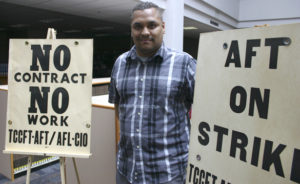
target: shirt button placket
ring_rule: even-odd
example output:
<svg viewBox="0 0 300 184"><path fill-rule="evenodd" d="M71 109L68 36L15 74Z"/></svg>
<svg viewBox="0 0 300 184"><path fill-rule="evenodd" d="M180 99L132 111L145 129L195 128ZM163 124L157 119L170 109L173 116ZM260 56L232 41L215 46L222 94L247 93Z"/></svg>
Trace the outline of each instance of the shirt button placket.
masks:
<svg viewBox="0 0 300 184"><path fill-rule="evenodd" d="M135 175L134 178L136 181L138 178L138 172L135 172L134 175Z"/></svg>
<svg viewBox="0 0 300 184"><path fill-rule="evenodd" d="M141 161L139 157L139 152L141 148L140 144L136 144L135 149L136 147L136 162L140 162ZM137 183L139 178L138 176L138 172L136 170L134 173L134 179ZM136 134L139 134L140 132L140 130L137 126L135 130L136 132ZM144 79L142 76L140 79L141 84L140 84L141 86L144 81ZM139 93L138 99L141 100L142 100L143 96L140 94ZM141 117L142 114L141 111L136 113L138 114L138 117Z"/></svg>

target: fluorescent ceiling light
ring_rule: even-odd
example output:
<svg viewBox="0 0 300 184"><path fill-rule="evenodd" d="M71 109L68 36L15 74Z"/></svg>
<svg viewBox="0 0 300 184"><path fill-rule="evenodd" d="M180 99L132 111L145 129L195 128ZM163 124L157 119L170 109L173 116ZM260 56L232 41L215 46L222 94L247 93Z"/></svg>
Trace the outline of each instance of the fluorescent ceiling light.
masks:
<svg viewBox="0 0 300 184"><path fill-rule="evenodd" d="M198 29L198 28L191 26L187 27L184 27L184 30L194 30Z"/></svg>
<svg viewBox="0 0 300 184"><path fill-rule="evenodd" d="M81 30L71 29L73 30L66 30L62 32L69 33L74 33L81 32Z"/></svg>

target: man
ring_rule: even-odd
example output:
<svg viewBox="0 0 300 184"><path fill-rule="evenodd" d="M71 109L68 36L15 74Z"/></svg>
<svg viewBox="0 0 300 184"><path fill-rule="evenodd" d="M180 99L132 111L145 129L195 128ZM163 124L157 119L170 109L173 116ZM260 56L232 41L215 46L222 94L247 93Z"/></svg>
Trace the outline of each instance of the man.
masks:
<svg viewBox="0 0 300 184"><path fill-rule="evenodd" d="M134 183L155 184L159 183L180 184L184 183L188 156L189 128L190 124L188 114L193 98L194 76L196 62L191 56L185 53L171 50L165 47L163 43L163 35L165 31L165 25L162 19L162 13L158 6L152 3L144 2L135 7L132 12L131 23L131 35L135 45L127 52L123 54L116 60L111 77L111 84L109 90L109 102L115 104L116 113L120 123L120 139L117 160L117 184L126 183Z"/></svg>

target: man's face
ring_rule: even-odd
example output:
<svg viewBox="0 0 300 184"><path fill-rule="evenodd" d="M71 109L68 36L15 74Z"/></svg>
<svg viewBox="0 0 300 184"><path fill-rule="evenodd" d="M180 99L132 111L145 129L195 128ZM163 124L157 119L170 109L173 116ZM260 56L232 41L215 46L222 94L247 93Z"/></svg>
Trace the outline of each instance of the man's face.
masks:
<svg viewBox="0 0 300 184"><path fill-rule="evenodd" d="M153 56L160 47L162 43L163 39L163 35L165 31L164 23L159 16L159 11L154 8L151 8L143 10L138 10L134 11L133 16L131 23L131 35L135 44L138 56L147 57Z"/></svg>

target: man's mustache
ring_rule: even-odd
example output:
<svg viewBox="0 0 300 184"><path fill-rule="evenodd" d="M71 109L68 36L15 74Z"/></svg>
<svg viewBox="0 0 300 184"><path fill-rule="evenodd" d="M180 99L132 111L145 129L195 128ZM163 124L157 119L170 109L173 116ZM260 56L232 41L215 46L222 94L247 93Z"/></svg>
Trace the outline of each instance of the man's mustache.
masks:
<svg viewBox="0 0 300 184"><path fill-rule="evenodd" d="M140 35L139 40L143 40L141 41L145 40L148 40L153 41L155 39L151 36L141 36Z"/></svg>

